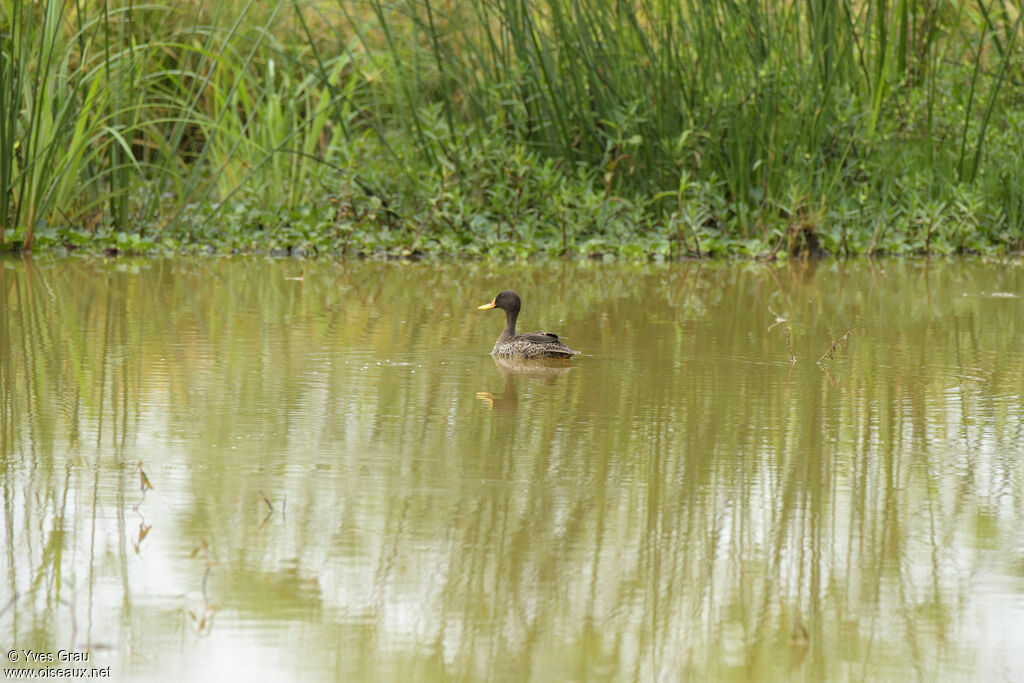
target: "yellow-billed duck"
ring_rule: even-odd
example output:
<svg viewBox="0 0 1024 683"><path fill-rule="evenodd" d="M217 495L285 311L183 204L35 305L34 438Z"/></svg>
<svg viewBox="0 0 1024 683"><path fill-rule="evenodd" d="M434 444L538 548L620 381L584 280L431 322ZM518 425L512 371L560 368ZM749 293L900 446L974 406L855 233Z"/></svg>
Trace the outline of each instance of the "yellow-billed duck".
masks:
<svg viewBox="0 0 1024 683"><path fill-rule="evenodd" d="M580 352L567 347L556 333L539 332L516 334L515 330L517 317L521 308L521 299L516 292L509 290L501 291L490 303L479 306L480 310L495 308L503 309L506 314L506 326L498 338L491 353L497 356L509 358L570 358Z"/></svg>

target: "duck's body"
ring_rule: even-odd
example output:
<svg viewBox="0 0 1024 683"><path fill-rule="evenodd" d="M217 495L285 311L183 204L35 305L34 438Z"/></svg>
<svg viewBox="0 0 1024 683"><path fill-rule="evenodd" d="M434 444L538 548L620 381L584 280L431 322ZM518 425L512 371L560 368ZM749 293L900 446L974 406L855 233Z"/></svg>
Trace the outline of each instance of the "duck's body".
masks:
<svg viewBox="0 0 1024 683"><path fill-rule="evenodd" d="M507 329L499 337L491 353L496 356L507 358L522 358L526 359L539 358L569 358L581 352L569 348L560 338L557 334L540 332L506 335Z"/></svg>
<svg viewBox="0 0 1024 683"><path fill-rule="evenodd" d="M555 358L568 359L580 352L567 347L557 334L546 332L538 332L515 334L516 321L521 307L521 299L515 291L505 290L498 294L490 303L480 306L480 309L500 308L506 311L506 327L498 337L491 354L499 357L528 359L541 358Z"/></svg>

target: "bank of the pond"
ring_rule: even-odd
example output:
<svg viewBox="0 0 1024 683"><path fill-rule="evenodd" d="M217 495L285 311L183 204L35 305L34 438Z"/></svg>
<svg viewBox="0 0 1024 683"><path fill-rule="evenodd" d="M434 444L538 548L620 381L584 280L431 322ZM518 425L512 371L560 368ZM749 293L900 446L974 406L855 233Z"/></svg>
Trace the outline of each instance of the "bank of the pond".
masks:
<svg viewBox="0 0 1024 683"><path fill-rule="evenodd" d="M684 176L675 192L617 189L603 175L603 166L580 164L569 168L563 158L546 157L526 144L496 132L480 138L466 125L453 132L441 125L437 141L458 163L437 165L409 151L416 146L413 137L397 133L388 138L389 154L382 153L376 140L346 146L346 164L316 163L303 178L277 177L275 184L292 194L287 198L269 189L264 180L245 182L228 191L225 198L182 203L188 197L170 190L159 193L145 184L126 197L130 210L120 224L105 210L74 221L61 211L35 225L31 247L38 250L61 249L109 253L253 253L390 257L521 258L541 257L612 258L634 261L720 258L783 258L790 256L1013 254L1024 249L1024 227L992 193L992 183L952 183L933 188L921 174L890 159L817 195L807 191L789 201L767 195L750 202L738 201L727 181ZM1003 143L990 151L992 165L1011 166L1019 148ZM17 250L26 245L26 228L8 230L3 250ZM811 184L810 168L806 177L794 175L794 186Z"/></svg>
<svg viewBox="0 0 1024 683"><path fill-rule="evenodd" d="M675 223L643 212L628 200L613 197L581 210L586 201L565 203L564 213L537 213L522 221L483 210L468 215L450 211L443 217L429 214L444 212L434 203L431 208L405 210L405 205L350 197L342 201L328 197L322 206L288 210L239 203L229 207L208 207L171 226L123 230L61 226L39 228L33 249L38 253L80 252L110 255L241 254L300 257L323 256L398 259L447 258L491 258L509 260L532 258L609 259L632 261L672 261L698 259L775 259L868 256L1009 256L1022 254L1021 239L1010 234L992 235L963 227L974 218L961 214L941 216L930 225L898 208L878 208L875 216L834 217L826 223L784 222L728 231L712 218L699 225ZM13 252L19 249L16 237L6 247ZM353 208L361 202L369 207Z"/></svg>
<svg viewBox="0 0 1024 683"><path fill-rule="evenodd" d="M807 11L787 0L751 4L720 1L483 3L472 2L250 3L229 0L203 5L76 4L11 0L0 15L0 251L67 249L137 254L206 252L521 258L548 256L637 260L805 255L1018 253L1024 245L1024 54L1018 49L1024 16L1009 5L861 2L826 3Z"/></svg>

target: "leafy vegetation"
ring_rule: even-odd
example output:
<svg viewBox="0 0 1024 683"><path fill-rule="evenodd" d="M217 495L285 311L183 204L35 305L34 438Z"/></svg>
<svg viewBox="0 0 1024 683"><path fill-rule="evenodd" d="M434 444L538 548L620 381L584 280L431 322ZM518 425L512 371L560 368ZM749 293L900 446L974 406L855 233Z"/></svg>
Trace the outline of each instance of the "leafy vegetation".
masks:
<svg viewBox="0 0 1024 683"><path fill-rule="evenodd" d="M1020 49L1023 13L1003 0L952 3L941 0L764 2L500 0L316 1L268 4L232 0L168 5L12 1L0 7L0 247L58 247L140 252L210 250L398 255L614 255L639 259L740 255L1009 252L1024 247L1024 52Z"/></svg>

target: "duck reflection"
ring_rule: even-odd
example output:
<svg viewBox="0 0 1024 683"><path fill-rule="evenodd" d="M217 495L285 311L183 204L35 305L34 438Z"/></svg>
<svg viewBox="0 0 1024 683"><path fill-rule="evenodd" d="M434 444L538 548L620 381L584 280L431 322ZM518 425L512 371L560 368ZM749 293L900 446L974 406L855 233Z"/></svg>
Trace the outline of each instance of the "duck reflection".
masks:
<svg viewBox="0 0 1024 683"><path fill-rule="evenodd" d="M504 392L496 394L491 392L477 392L476 397L486 403L492 410L513 411L518 408L518 392L517 381L521 379L539 379L550 385L574 368L568 359L537 358L533 359L511 358L492 356L495 366L504 378Z"/></svg>

